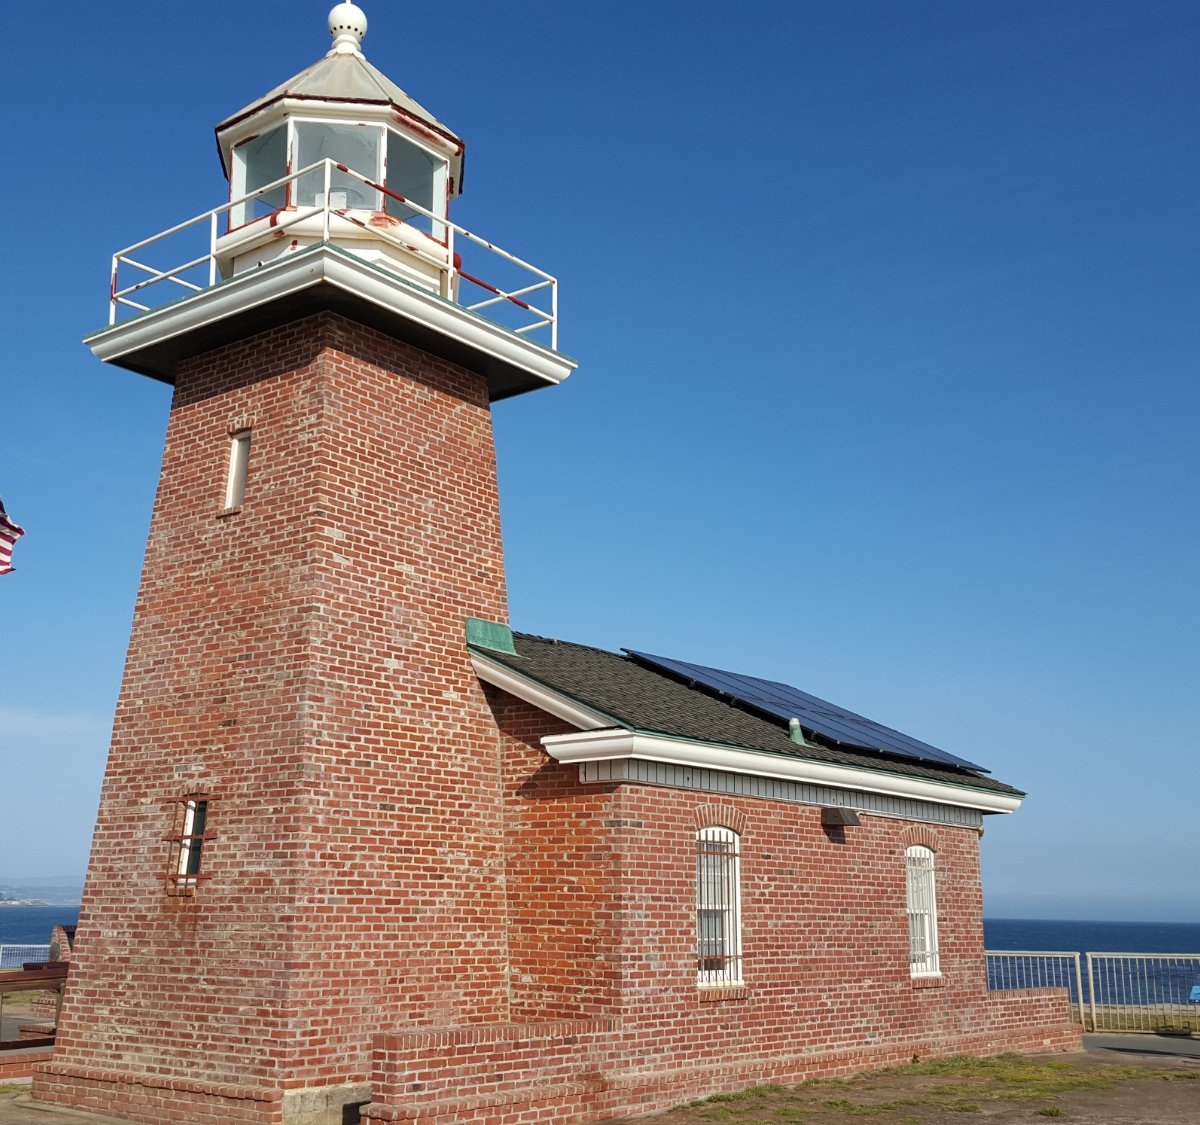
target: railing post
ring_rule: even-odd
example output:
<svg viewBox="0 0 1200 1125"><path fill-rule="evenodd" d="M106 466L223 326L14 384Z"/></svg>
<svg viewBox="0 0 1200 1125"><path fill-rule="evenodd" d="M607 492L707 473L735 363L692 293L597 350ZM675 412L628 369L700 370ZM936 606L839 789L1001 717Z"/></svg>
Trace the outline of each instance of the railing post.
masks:
<svg viewBox="0 0 1200 1125"><path fill-rule="evenodd" d="M323 241L328 242L330 238L331 179L332 163L328 157L324 163L324 196L323 219Z"/></svg>
<svg viewBox="0 0 1200 1125"><path fill-rule="evenodd" d="M109 325L115 325L117 309L117 300L119 256L113 254L110 284L110 302Z"/></svg>
<svg viewBox="0 0 1200 1125"><path fill-rule="evenodd" d="M1081 1026L1085 1026L1084 1003L1082 986L1081 961L1081 956L1079 952L1075 952L1074 957L1074 973L1076 985L1076 1002Z"/></svg>
<svg viewBox="0 0 1200 1125"><path fill-rule="evenodd" d="M210 287L216 284L217 276L216 243L218 236L218 211L214 210L211 217L210 232L210 240L209 283Z"/></svg>
<svg viewBox="0 0 1200 1125"><path fill-rule="evenodd" d="M551 311L552 315L551 334L551 350L557 351L558 331L558 281L556 277L552 282L551 289Z"/></svg>
<svg viewBox="0 0 1200 1125"><path fill-rule="evenodd" d="M1098 1031L1096 1012L1095 966L1092 953L1088 952L1084 954L1088 966L1089 1000L1091 1019L1091 1032Z"/></svg>

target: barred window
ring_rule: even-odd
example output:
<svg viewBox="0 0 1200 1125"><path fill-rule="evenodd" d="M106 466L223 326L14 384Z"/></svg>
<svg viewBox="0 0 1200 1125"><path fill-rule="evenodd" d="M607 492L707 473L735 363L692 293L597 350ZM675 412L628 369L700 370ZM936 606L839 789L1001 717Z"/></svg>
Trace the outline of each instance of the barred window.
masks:
<svg viewBox="0 0 1200 1125"><path fill-rule="evenodd" d="M707 827L698 832L696 838L696 888L697 980L700 985L741 985L740 859L738 834L728 828Z"/></svg>
<svg viewBox="0 0 1200 1125"><path fill-rule="evenodd" d="M912 977L935 976L940 974L938 944L934 862L934 852L927 847L914 844L905 852L910 966Z"/></svg>
<svg viewBox="0 0 1200 1125"><path fill-rule="evenodd" d="M193 890L204 876L201 871L202 857L205 841L212 838L206 834L209 799L198 794L186 798L180 802L177 820L178 833L170 838L172 845L172 854L168 877L170 885L176 890Z"/></svg>

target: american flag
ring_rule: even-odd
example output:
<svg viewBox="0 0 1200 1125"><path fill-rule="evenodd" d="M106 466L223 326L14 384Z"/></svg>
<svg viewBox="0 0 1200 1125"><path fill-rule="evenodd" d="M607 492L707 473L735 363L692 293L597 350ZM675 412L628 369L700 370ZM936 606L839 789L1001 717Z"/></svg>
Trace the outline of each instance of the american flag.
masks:
<svg viewBox="0 0 1200 1125"><path fill-rule="evenodd" d="M17 525L8 517L2 501L0 501L0 575L7 574L15 569L11 564L12 550L17 539L24 534L24 529Z"/></svg>

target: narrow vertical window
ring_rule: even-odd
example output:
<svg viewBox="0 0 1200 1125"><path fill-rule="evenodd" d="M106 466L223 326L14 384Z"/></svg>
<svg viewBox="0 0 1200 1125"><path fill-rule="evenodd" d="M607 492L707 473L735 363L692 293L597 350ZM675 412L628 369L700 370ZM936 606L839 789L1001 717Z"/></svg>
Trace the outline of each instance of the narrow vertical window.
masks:
<svg viewBox="0 0 1200 1125"><path fill-rule="evenodd" d="M177 853L173 867L172 877L176 887L186 889L195 888L199 881L205 836L208 805L207 799L199 797L189 797L182 802L183 816L181 834L175 839Z"/></svg>
<svg viewBox="0 0 1200 1125"><path fill-rule="evenodd" d="M251 430L245 429L231 435L230 458L225 500L225 509L238 508L243 504L246 484L251 438Z"/></svg>
<svg viewBox="0 0 1200 1125"><path fill-rule="evenodd" d="M927 847L916 845L908 848L905 852L910 966L912 976L936 976L940 974L934 868L934 853Z"/></svg>
<svg viewBox="0 0 1200 1125"><path fill-rule="evenodd" d="M698 831L696 838L696 895L697 981L701 986L742 984L741 949L739 839L735 831L720 827L709 827Z"/></svg>

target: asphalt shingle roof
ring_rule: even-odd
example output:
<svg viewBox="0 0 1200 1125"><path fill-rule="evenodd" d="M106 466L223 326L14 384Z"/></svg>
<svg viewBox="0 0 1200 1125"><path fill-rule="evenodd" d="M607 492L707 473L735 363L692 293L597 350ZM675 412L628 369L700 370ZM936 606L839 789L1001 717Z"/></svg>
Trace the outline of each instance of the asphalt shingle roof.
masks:
<svg viewBox="0 0 1200 1125"><path fill-rule="evenodd" d="M513 632L516 656L480 647L479 652L515 672L612 718L615 725L630 729L786 756L915 777L994 792L1024 795L1018 789L974 771L939 766L865 750L820 743L802 746L792 741L785 726L638 663L628 657L592 647Z"/></svg>

